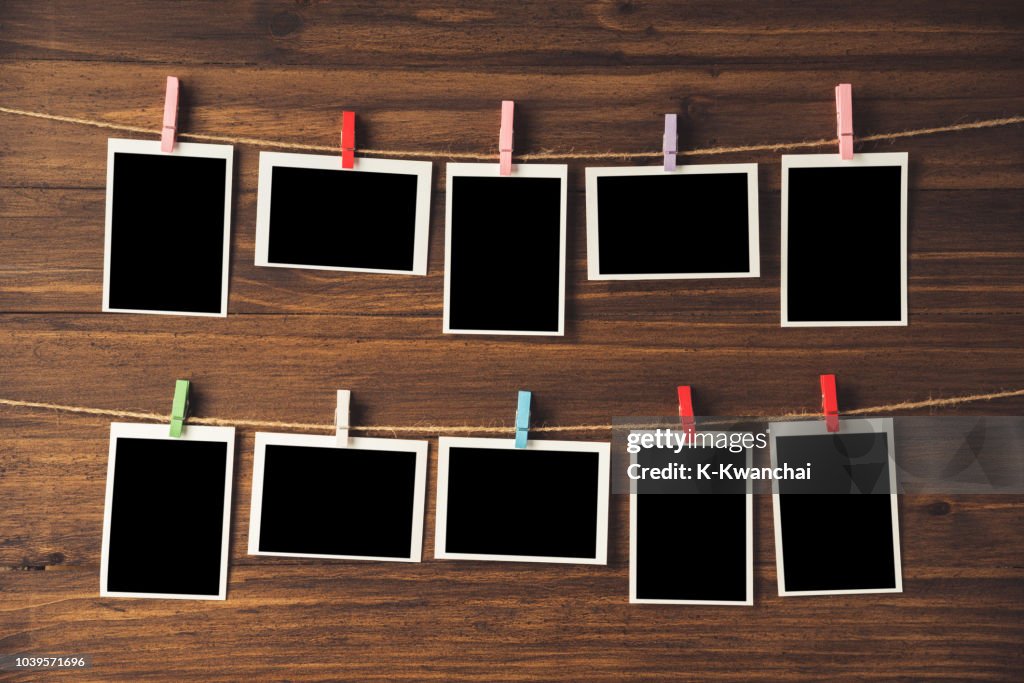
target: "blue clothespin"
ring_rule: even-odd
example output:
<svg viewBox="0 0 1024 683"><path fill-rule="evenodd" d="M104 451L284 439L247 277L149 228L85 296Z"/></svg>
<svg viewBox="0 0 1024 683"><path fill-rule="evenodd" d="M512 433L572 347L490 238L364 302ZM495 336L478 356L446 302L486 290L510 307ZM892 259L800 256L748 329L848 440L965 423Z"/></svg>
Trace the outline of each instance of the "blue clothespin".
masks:
<svg viewBox="0 0 1024 683"><path fill-rule="evenodd" d="M184 423L188 415L189 409L189 400L190 382L187 380L176 380L175 389L172 405L172 409L170 427L170 436L176 438L180 438Z"/></svg>
<svg viewBox="0 0 1024 683"><path fill-rule="evenodd" d="M518 406L516 416L515 447L519 449L527 448L529 422L530 418L531 392L521 390L518 394Z"/></svg>

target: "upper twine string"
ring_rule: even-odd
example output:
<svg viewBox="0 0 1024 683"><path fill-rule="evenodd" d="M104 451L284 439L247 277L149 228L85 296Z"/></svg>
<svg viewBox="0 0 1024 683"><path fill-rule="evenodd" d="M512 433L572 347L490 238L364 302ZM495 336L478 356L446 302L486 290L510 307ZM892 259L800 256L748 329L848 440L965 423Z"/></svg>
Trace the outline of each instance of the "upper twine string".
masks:
<svg viewBox="0 0 1024 683"><path fill-rule="evenodd" d="M1014 115L1009 117L954 124L943 126L858 136L857 143L892 140L950 132L999 127L1024 123L1024 115ZM748 145L697 148L677 151L677 156L697 156L793 149L818 148L837 145L835 137L815 140ZM298 143L255 138L179 132L177 138L200 141L258 146L303 151L338 153L340 148L334 146ZM159 129L3 107L0 107L0 113L81 125L110 130L160 136ZM514 155L519 161L535 161L559 159L588 160L603 160L653 158L662 158L664 153L659 151L643 152L600 152L547 151ZM497 156L497 152L461 152L446 150L414 150L358 148L357 152L362 156L465 159L479 161L493 161Z"/></svg>
<svg viewBox="0 0 1024 683"><path fill-rule="evenodd" d="M842 412L844 416L868 415L931 408L950 407L969 403L1024 396L1024 388L990 393L902 402L854 409ZM0 405L23 408L108 417L155 421L161 422L170 420L170 415L161 413L118 410L0 398ZM430 434L465 434L469 433L510 434L514 432L514 427L499 426L403 425L367 425L349 427L349 431ZM189 424L295 430L300 431L335 431L335 424L328 424L189 416L186 420ZM580 424L576 425L543 425L529 428L531 432L607 432L617 429L636 429L663 425L639 424ZM813 412L794 412L778 416L762 416L764 420L805 419L821 415Z"/></svg>

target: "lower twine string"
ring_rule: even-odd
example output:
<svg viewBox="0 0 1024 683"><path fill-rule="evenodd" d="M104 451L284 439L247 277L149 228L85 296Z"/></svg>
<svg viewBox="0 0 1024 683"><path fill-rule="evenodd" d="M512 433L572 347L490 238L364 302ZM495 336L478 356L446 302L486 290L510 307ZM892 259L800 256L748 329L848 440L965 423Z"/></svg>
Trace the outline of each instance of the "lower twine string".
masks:
<svg viewBox="0 0 1024 683"><path fill-rule="evenodd" d="M1024 396L1024 388L997 392L903 402L853 409L842 412L844 416L870 415L922 409L949 407L971 403ZM0 405L12 407L107 417L154 421L161 422L170 420L170 415L151 412L140 412L17 400L0 398ZM348 431L430 434L464 434L471 433L494 434L512 434L515 428L500 426L401 425L365 425L357 427L350 427ZM325 424L191 416L186 420L189 424L295 430L300 431L335 431L335 424ZM530 428L530 433L581 432L609 432L615 429L635 429L665 426L652 424L582 424L578 425L544 425ZM761 416L767 420L796 419L815 417L820 414L809 412L794 412L777 416Z"/></svg>
<svg viewBox="0 0 1024 683"><path fill-rule="evenodd" d="M943 126L867 135L855 137L858 143L891 140L936 134L1006 126L1024 123L1024 115L1014 115L1008 117L953 124ZM824 139L749 145L705 147L679 151L676 156L698 156L829 147L837 144L835 137ZM291 150L339 153L338 147L331 146L209 134L178 132L177 137L184 140L258 146ZM110 130L159 136L160 129L4 107L0 106L0 113L81 125ZM618 159L663 158L663 152L603 152L546 151L514 155L519 162L561 159L580 160L613 160ZM362 156L465 159L479 161L494 161L498 155L493 152L459 152L448 150L360 149L356 150Z"/></svg>

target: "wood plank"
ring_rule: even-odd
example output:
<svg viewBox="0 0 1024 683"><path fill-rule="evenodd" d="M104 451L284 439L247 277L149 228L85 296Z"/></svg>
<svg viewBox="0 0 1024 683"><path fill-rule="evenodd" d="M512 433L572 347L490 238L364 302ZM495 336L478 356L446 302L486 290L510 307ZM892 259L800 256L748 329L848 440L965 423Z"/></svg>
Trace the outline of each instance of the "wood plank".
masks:
<svg viewBox="0 0 1024 683"><path fill-rule="evenodd" d="M1024 210L1018 190L1000 191L916 191L911 193L909 291L915 324L942 316L986 316L1001 329L1007 322L1002 317L1019 315L1024 275L1018 264L1024 253L1024 237L1014 228L1024 222ZM0 187L0 217L7 256L0 268L0 308L21 312L99 312L102 300L104 191ZM424 316L425 332L438 332L443 301L444 244L444 194L440 188L434 191L428 277L363 275L254 266L256 197L254 190L237 191L228 314L289 312L294 314L396 316ZM628 320L687 321L693 325L753 321L769 327L778 320L779 252L779 194L771 188L761 188L761 279L658 282L588 282L586 263L585 199L579 187L570 197L569 216L568 315L573 324L587 320ZM65 248L56 251L40 247L53 238L56 229ZM762 184L777 183L776 168L762 171ZM852 330L847 334L874 337L887 331Z"/></svg>
<svg viewBox="0 0 1024 683"><path fill-rule="evenodd" d="M6 398L76 404L105 408L167 412L174 378L187 375L195 382L195 414L219 417L331 423L335 388L354 389L354 422L362 425L511 424L514 392L523 386L535 391L534 424L609 424L613 416L673 415L674 388L683 378L700 390L699 409L710 415L778 414L818 408L817 374L827 369L840 375L840 405L843 410L934 397L1024 387L1020 350L1004 338L1006 327L1019 328L1020 317L984 329L972 322L914 323L907 332L895 328L837 338L804 328L782 335L775 322L755 327L735 322L694 328L686 322L655 323L580 321L566 339L517 341L442 337L439 328L415 316L392 317L288 315L236 316L213 322L151 316L55 315L4 315L0 340L0 382ZM1008 399L999 403L970 405L948 413L1013 415L1024 406L1024 399Z"/></svg>
<svg viewBox="0 0 1024 683"><path fill-rule="evenodd" d="M713 74L702 68L625 69L607 73L570 69L563 73L470 73L340 69L319 73L307 88L301 68L202 67L177 72L184 84L180 130L335 146L342 106L359 112L359 146L368 148L470 151L495 150L499 98L517 99L516 144L517 151L574 150L629 152L660 149L663 112L682 111L680 149L789 142L835 136L833 86L842 73L791 68L775 73L750 68ZM896 84L887 70L859 73L855 92L857 133L898 131L1004 116L1024 111L1024 94L1013 71L962 68L951 72L909 72ZM0 79L11 84L4 94L3 106L159 128L167 66L136 66L65 62L0 63ZM0 184L18 186L101 187L105 184L106 138L131 135L0 114ZM921 189L1003 189L1024 187L1023 125L1002 129L947 134L865 145L861 151L909 151L912 159L912 186ZM239 148L240 188L255 188L257 148ZM752 161L777 166L777 153L692 158L692 162Z"/></svg>
<svg viewBox="0 0 1024 683"><path fill-rule="evenodd" d="M5 407L2 414L7 432L18 439L13 453L0 461L0 472L13 513L0 521L0 571L75 571L98 581L99 538L103 517L103 495L107 471L108 420L90 416L61 415L62 435L53 437L53 416ZM965 495L929 494L901 496L900 516L904 573L908 581L974 577L986 579L1020 578L1023 568L1018 566L1024 544L1024 527L1012 523L1024 514L1024 499L1019 495ZM463 564L432 560L437 444L431 443L424 556L433 569L413 568L404 565L351 562L324 562L302 558L270 558L247 556L254 430L244 429L239 432L234 480L231 566L262 565L272 577L276 565L308 565L313 572L324 566L373 567L373 577L394 580L425 572L441 580L449 569ZM548 572L578 571L591 576L628 578L628 500L625 495L613 494L608 567L547 568ZM775 582L770 495L757 495L756 564L765 581ZM58 501L70 512L58 520L39 516L32 501ZM479 569L479 580L497 581L510 568L503 563L470 563ZM961 543L959 552L938 562L938 557L955 543ZM614 592L604 597L615 602L624 597ZM938 460L948 453L939 446L934 453ZM607 439L607 432L594 431L591 436ZM590 594L589 586L580 586L576 592Z"/></svg>
<svg viewBox="0 0 1024 683"><path fill-rule="evenodd" d="M40 3L29 0L8 0L4 12L3 57L175 63L242 63L377 66L390 61L423 65L443 65L459 59L482 65L523 66L552 64L590 64L611 67L634 63L781 62L790 59L837 62L853 67L919 58L991 60L993 64L1020 63L1019 30L1022 14L1019 3L1007 0L974 6L962 2L941 13L925 0L860 6L823 3L796 8L783 0L756 3L714 0L687 3L610 1L555 4L537 1L499 4L456 3L445 9L408 1L394 4L251 1L237 3L230 12L214 1L192 2L185 12L172 3L118 2L117 22L111 22L106 7L85 8L68 0Z"/></svg>

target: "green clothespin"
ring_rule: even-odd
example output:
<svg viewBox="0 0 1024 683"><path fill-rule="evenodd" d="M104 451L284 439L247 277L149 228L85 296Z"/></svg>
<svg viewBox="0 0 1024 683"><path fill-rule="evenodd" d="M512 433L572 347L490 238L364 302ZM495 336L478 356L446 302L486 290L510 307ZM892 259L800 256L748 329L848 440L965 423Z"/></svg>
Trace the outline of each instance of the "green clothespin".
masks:
<svg viewBox="0 0 1024 683"><path fill-rule="evenodd" d="M190 384L189 380L182 380L180 379L176 381L171 415L170 432L171 437L180 438L184 423L189 411L189 398Z"/></svg>

